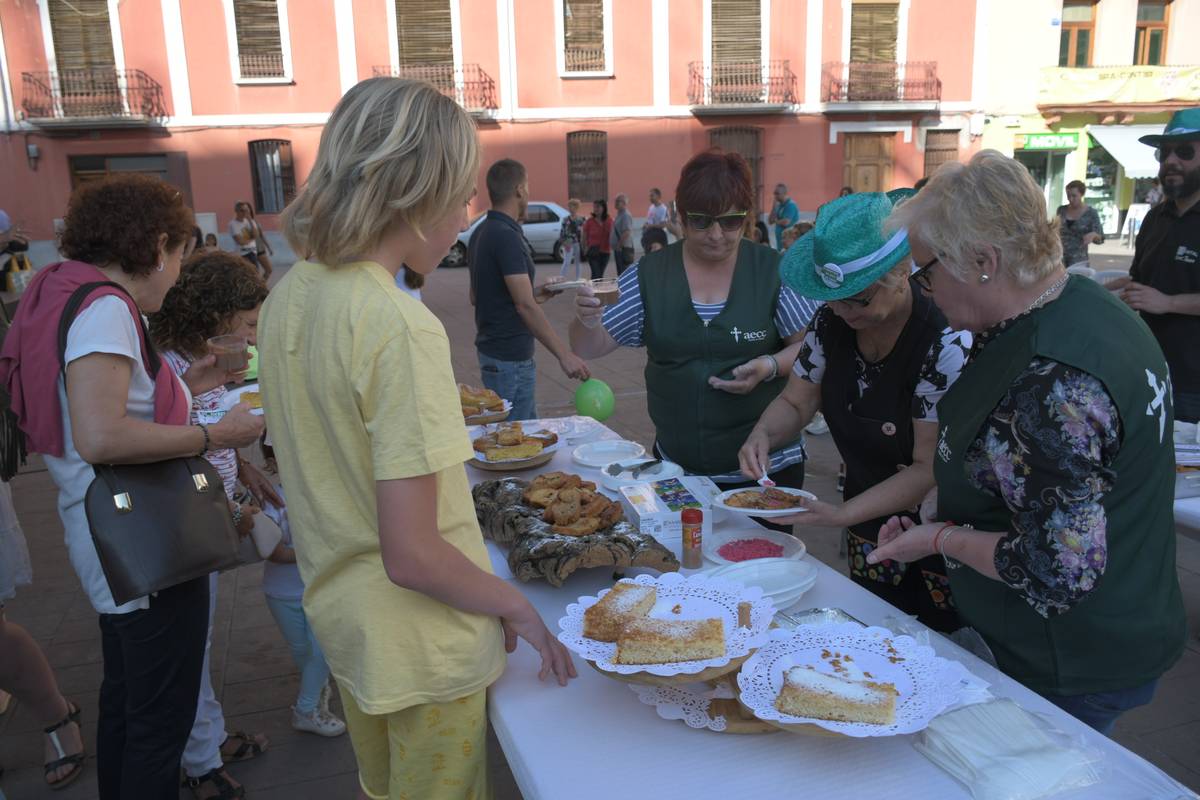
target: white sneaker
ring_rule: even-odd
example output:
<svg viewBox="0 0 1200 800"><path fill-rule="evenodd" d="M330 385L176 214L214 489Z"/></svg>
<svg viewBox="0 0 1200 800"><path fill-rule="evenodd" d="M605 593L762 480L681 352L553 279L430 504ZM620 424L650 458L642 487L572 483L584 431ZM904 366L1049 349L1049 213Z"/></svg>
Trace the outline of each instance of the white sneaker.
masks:
<svg viewBox="0 0 1200 800"><path fill-rule="evenodd" d="M292 719L292 727L299 731L308 732L327 737L334 737L342 735L346 730L345 723L331 714L323 713L319 708L307 714L302 713L292 707L293 714Z"/></svg>
<svg viewBox="0 0 1200 800"><path fill-rule="evenodd" d="M821 413L817 412L810 423L804 428L805 432L814 435L821 435L829 432L829 427Z"/></svg>

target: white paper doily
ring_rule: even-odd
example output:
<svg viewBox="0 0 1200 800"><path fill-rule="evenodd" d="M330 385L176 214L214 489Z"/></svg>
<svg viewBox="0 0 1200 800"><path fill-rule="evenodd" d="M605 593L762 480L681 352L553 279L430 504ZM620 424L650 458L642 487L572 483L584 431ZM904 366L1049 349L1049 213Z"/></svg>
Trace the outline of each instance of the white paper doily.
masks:
<svg viewBox="0 0 1200 800"><path fill-rule="evenodd" d="M680 720L693 729L706 729L718 732L724 731L728 724L723 714L712 717L708 714L710 700L718 698L735 698L735 692L722 682L715 690L699 684L676 686L655 686L630 684L629 687L643 704L654 707L659 717L666 720Z"/></svg>
<svg viewBox="0 0 1200 800"><path fill-rule="evenodd" d="M628 665L615 663L617 644L596 641L582 636L584 611L596 603L610 590L606 589L597 596L586 596L567 606L566 615L559 620L560 632L557 638L571 651L594 663L602 670L624 675L643 672L659 676L695 674L711 667L724 666L766 642L770 624L775 612L773 604L758 587L746 587L699 573L684 577L678 573L666 573L659 576L641 575L623 582L656 587L657 601L648 616L663 619L703 619L717 617L723 619L726 638L726 654L719 658L668 664ZM738 604L744 601L751 603L750 628L738 627ZM677 605L680 613L672 613Z"/></svg>
<svg viewBox="0 0 1200 800"><path fill-rule="evenodd" d="M958 701L964 687L964 667L959 663L936 656L932 648L917 643L912 637L896 635L884 628L844 623L835 625L805 625L790 631L772 631L769 641L744 663L737 677L742 702L759 718L777 724L809 724L852 737L874 737L913 733L922 730L941 712ZM783 685L785 671L793 666L808 665L821 672L834 674L829 657L838 653L851 655L854 664L875 681L894 685L897 691L895 723L889 726L861 723L852 723L797 717L780 713L773 705Z"/></svg>

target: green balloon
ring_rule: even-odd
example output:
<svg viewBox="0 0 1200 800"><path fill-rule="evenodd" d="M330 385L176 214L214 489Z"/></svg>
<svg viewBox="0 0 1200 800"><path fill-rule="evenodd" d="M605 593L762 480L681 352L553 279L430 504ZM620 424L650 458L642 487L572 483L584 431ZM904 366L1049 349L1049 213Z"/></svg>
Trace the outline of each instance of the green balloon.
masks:
<svg viewBox="0 0 1200 800"><path fill-rule="evenodd" d="M612 415L615 404L615 397L610 387L602 381L595 379L589 379L581 384L577 389L575 395L575 406L578 413L602 422Z"/></svg>

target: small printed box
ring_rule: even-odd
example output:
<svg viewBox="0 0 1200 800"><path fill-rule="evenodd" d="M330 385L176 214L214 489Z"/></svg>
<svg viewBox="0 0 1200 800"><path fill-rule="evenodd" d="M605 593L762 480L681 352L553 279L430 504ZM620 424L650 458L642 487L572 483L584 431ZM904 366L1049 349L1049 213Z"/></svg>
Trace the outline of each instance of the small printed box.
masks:
<svg viewBox="0 0 1200 800"><path fill-rule="evenodd" d="M704 514L701 536L707 536L712 530L711 502L721 491L709 478L701 476L684 476L659 481L623 486L620 490L629 521L638 526L643 533L653 536L662 544L678 553L682 542L681 512L686 508L700 508Z"/></svg>

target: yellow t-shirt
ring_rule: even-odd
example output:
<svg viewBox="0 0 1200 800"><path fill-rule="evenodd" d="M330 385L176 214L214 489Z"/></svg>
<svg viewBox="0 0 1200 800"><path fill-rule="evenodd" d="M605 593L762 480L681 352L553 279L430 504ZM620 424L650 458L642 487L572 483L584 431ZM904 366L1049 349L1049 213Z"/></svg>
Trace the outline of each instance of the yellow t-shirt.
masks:
<svg viewBox="0 0 1200 800"><path fill-rule="evenodd" d="M473 452L462 422L445 327L423 304L396 288L393 277L377 263L357 263L333 269L302 261L274 288L263 307L258 332L261 388L271 436L286 494L300 572L305 583L304 606L333 673L366 714L386 714L418 704L451 701L483 689L499 677L505 666L502 631L496 618L459 611L429 597L391 583L382 565L374 482L437 473L437 519L442 536L481 568L492 571L475 515L464 463Z"/></svg>

